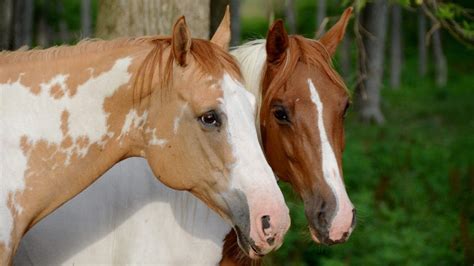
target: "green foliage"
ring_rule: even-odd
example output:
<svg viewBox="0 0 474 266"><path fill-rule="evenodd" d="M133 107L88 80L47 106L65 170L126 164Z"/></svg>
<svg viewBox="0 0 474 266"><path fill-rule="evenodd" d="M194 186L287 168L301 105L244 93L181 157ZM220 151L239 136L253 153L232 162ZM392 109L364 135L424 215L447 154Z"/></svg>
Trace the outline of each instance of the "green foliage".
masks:
<svg viewBox="0 0 474 266"><path fill-rule="evenodd" d="M241 22L241 30L242 34L241 39L245 41L265 38L266 36L267 31L268 27L268 24L266 19L262 17L258 17L256 18L249 19L243 20Z"/></svg>
<svg viewBox="0 0 474 266"><path fill-rule="evenodd" d="M461 6L454 3L440 3L437 12L437 16L441 18L449 19L453 19L456 17L454 16L459 16L463 14L464 12L464 8Z"/></svg>
<svg viewBox="0 0 474 266"><path fill-rule="evenodd" d="M59 38L60 22L64 22L71 37L66 41L71 44L72 44L84 38L81 32L81 0L69 0L65 1L59 0L35 0L34 5L35 15L34 13L35 28L34 30L37 34L39 30L40 20L43 20L47 26L47 33L50 37L52 42L51 45L61 45L64 41ZM91 0L92 31L95 27L97 14L98 0Z"/></svg>

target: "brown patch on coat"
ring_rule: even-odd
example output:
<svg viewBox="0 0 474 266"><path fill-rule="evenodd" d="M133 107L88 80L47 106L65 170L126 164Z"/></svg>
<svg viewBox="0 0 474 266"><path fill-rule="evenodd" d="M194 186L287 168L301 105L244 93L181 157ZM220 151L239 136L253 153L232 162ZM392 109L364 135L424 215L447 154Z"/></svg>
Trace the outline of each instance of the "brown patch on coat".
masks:
<svg viewBox="0 0 474 266"><path fill-rule="evenodd" d="M69 112L65 110L64 110L61 115L61 124L60 128L62 132L63 136L66 136L68 132L68 126Z"/></svg>
<svg viewBox="0 0 474 266"><path fill-rule="evenodd" d="M51 87L50 91L50 95L55 99L59 99L63 97L64 95L64 93L60 85L59 84L55 84Z"/></svg>

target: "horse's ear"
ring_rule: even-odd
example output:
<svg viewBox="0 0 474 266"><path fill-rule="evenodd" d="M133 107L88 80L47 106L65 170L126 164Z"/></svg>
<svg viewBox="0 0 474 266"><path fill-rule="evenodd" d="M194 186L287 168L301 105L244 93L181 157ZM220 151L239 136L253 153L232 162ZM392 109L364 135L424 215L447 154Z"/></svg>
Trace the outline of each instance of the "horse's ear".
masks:
<svg viewBox="0 0 474 266"><path fill-rule="evenodd" d="M218 45L224 49L224 50L228 50L230 41L231 39L231 31L230 27L231 25L230 16L229 5L227 5L224 16L219 26L210 41Z"/></svg>
<svg viewBox="0 0 474 266"><path fill-rule="evenodd" d="M280 19L274 22L270 28L267 35L266 44L267 61L270 63L274 63L279 62L284 55L289 45L288 35L284 27L283 21Z"/></svg>
<svg viewBox="0 0 474 266"><path fill-rule="evenodd" d="M192 41L190 32L186 23L184 16L183 16L178 19L174 25L173 29L172 38L172 44L173 54L175 59L180 66L187 66L187 61L186 63L188 53L189 53Z"/></svg>
<svg viewBox="0 0 474 266"><path fill-rule="evenodd" d="M349 6L344 12L338 22L327 32L323 35L319 41L324 45L331 56L335 53L337 47L343 38L345 33L346 28L350 18L353 8Z"/></svg>

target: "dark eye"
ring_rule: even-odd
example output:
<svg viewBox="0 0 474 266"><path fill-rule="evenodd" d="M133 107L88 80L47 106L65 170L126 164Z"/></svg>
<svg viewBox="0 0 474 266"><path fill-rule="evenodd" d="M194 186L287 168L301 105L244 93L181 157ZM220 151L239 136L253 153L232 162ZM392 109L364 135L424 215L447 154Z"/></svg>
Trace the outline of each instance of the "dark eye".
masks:
<svg viewBox="0 0 474 266"><path fill-rule="evenodd" d="M285 107L281 106L282 105L278 105L273 108L273 114L274 116L280 124L281 123L288 124L290 121L288 113Z"/></svg>
<svg viewBox="0 0 474 266"><path fill-rule="evenodd" d="M221 123L219 115L214 110L210 110L212 111L209 111L200 116L198 119L204 126L209 127L220 127L221 125Z"/></svg>

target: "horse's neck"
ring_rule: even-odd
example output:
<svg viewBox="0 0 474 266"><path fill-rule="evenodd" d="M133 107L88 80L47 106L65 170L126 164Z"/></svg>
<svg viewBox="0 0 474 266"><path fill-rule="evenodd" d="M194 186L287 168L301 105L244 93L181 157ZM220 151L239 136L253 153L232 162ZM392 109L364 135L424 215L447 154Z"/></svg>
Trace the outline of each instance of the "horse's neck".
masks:
<svg viewBox="0 0 474 266"><path fill-rule="evenodd" d="M30 62L19 57L17 63L11 62L7 65L0 54L0 78L2 133L0 148L2 154L0 182L2 186L0 194L0 250L2 244L8 248L13 239L13 247L26 229L89 185L104 172L127 153L128 147L122 136L122 125L132 101L124 103L124 99L131 99L132 58L126 55L131 51L115 49L101 54L79 55L67 59L41 60L34 58Z"/></svg>
<svg viewBox="0 0 474 266"><path fill-rule="evenodd" d="M205 265L215 265L221 259L222 240L230 228L220 217L190 193L173 190L156 181L145 160L137 158L131 158L117 164L94 184L39 223L24 237L15 262L20 265L27 264L28 260L35 261L40 265L77 264L149 264L182 265L196 264Z"/></svg>

